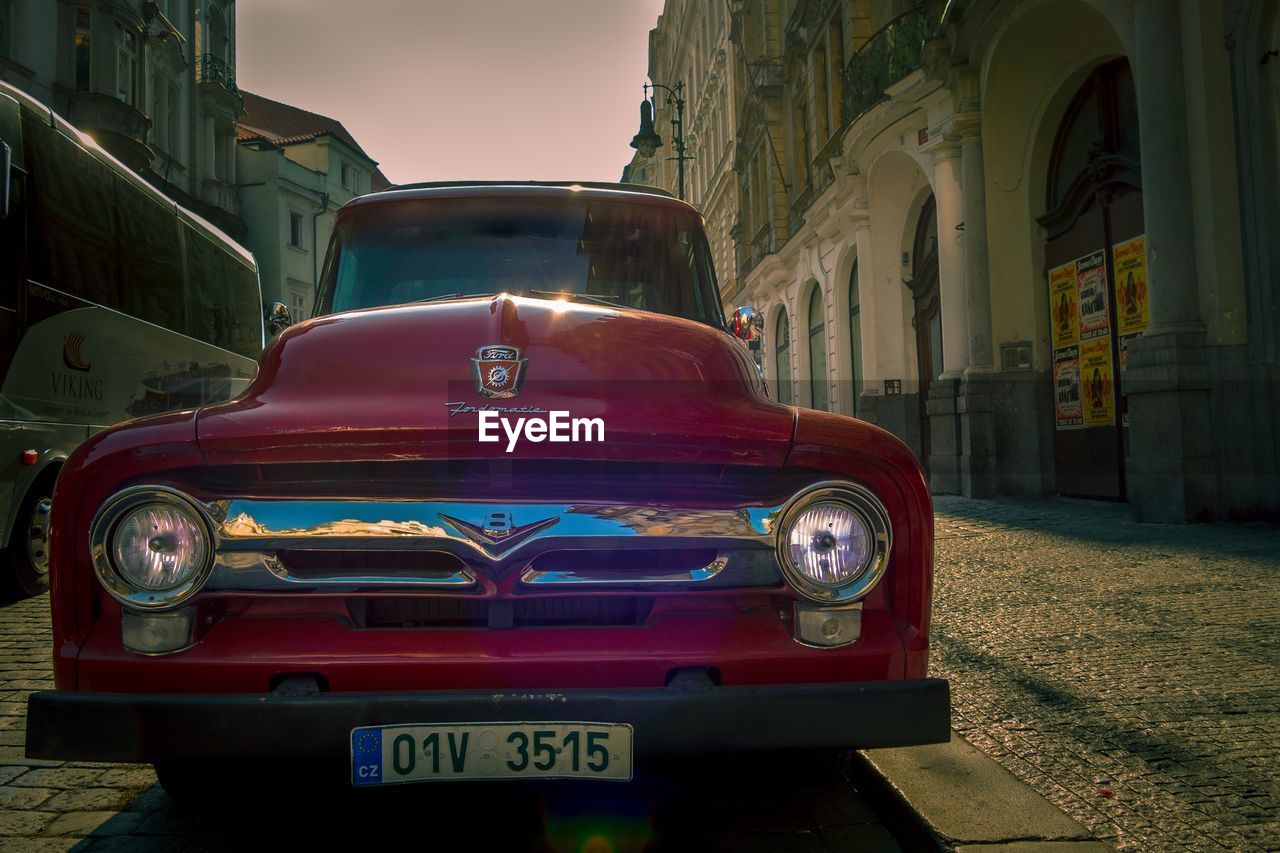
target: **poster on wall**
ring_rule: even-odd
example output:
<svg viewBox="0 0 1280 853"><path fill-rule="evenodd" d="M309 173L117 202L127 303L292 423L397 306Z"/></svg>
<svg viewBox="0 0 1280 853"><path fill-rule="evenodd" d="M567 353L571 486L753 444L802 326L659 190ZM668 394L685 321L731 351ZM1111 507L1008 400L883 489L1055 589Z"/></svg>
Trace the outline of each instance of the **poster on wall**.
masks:
<svg viewBox="0 0 1280 853"><path fill-rule="evenodd" d="M1083 396L1083 421L1085 426L1111 425L1115 423L1114 393L1111 350L1111 342L1109 336L1082 342L1079 348L1079 367Z"/></svg>
<svg viewBox="0 0 1280 853"><path fill-rule="evenodd" d="M1080 371L1080 362L1078 356L1078 347L1071 346L1055 352L1054 371L1053 375L1055 402L1055 428L1059 430L1076 429L1084 426L1081 394Z"/></svg>
<svg viewBox="0 0 1280 853"><path fill-rule="evenodd" d="M1130 343L1141 336L1139 332L1134 334L1126 335L1119 338L1118 343L1119 354L1118 355L1118 368L1122 375L1127 366L1127 360Z"/></svg>
<svg viewBox="0 0 1280 853"><path fill-rule="evenodd" d="M1140 333L1146 329L1149 324L1148 284L1145 239L1145 234L1113 245L1113 261L1117 290L1116 296L1117 308L1117 330L1122 336Z"/></svg>
<svg viewBox="0 0 1280 853"><path fill-rule="evenodd" d="M1078 343L1079 339L1078 311L1077 306L1078 298L1075 263L1073 262L1049 270L1049 282L1052 329L1052 348L1055 350Z"/></svg>
<svg viewBox="0 0 1280 853"><path fill-rule="evenodd" d="M1079 306L1079 337L1081 341L1108 334L1109 328L1109 302L1106 277L1104 251L1099 251L1077 259L1075 263Z"/></svg>

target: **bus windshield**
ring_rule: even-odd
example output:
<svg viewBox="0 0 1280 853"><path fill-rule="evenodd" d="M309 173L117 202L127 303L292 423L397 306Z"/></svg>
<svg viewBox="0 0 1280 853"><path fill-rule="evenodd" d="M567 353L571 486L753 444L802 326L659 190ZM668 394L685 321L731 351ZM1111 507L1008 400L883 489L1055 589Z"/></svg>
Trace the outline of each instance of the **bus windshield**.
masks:
<svg viewBox="0 0 1280 853"><path fill-rule="evenodd" d="M546 298L561 294L693 319L721 328L723 324L707 245L699 219L691 212L661 205L593 199L470 197L383 202L350 212L336 230L320 298L321 313L504 292Z"/></svg>

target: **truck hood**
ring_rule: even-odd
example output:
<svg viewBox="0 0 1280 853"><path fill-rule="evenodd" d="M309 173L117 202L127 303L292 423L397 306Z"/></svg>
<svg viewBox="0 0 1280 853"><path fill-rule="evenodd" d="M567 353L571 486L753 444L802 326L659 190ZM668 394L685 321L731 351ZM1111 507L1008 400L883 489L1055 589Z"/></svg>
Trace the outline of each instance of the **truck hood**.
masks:
<svg viewBox="0 0 1280 853"><path fill-rule="evenodd" d="M200 411L197 422L199 443L209 461L246 463L491 457L688 461L718 464L781 465L791 442L795 411L767 399L757 370L743 347L726 333L696 322L650 312L506 295L366 310L318 318L284 331L265 351L257 378L239 399ZM502 428L497 443L478 442L481 411L496 411L502 419L547 418L553 412L603 420L604 441L555 443L521 440L512 453ZM495 363L482 358L481 348L514 348L520 377L516 395L500 399L482 393L481 383Z"/></svg>

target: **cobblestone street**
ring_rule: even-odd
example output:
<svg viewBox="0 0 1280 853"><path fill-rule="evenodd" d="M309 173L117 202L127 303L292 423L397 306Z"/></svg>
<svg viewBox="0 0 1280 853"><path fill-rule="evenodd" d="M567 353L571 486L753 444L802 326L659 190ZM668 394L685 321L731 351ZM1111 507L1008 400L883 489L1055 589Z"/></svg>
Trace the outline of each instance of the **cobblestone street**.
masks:
<svg viewBox="0 0 1280 853"><path fill-rule="evenodd" d="M951 679L955 730L1098 835L1124 849L1280 849L1280 551L1280 529L1257 525L1144 525L1133 522L1127 506L1064 499L1002 503L938 497L933 674Z"/></svg>

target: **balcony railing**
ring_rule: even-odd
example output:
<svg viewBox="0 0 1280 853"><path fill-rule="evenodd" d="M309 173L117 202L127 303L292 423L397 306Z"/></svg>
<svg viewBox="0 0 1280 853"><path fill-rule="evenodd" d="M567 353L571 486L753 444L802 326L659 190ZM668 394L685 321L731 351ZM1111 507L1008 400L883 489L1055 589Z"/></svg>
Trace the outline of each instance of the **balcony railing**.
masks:
<svg viewBox="0 0 1280 853"><path fill-rule="evenodd" d="M884 98L886 88L905 77L921 65L924 43L927 33L927 18L923 8L916 8L896 17L870 37L847 63L844 73L842 120L847 126Z"/></svg>
<svg viewBox="0 0 1280 853"><path fill-rule="evenodd" d="M234 94L239 92L235 80L235 72L232 66L224 60L213 54L204 54L200 60L200 82L213 84L221 86Z"/></svg>

